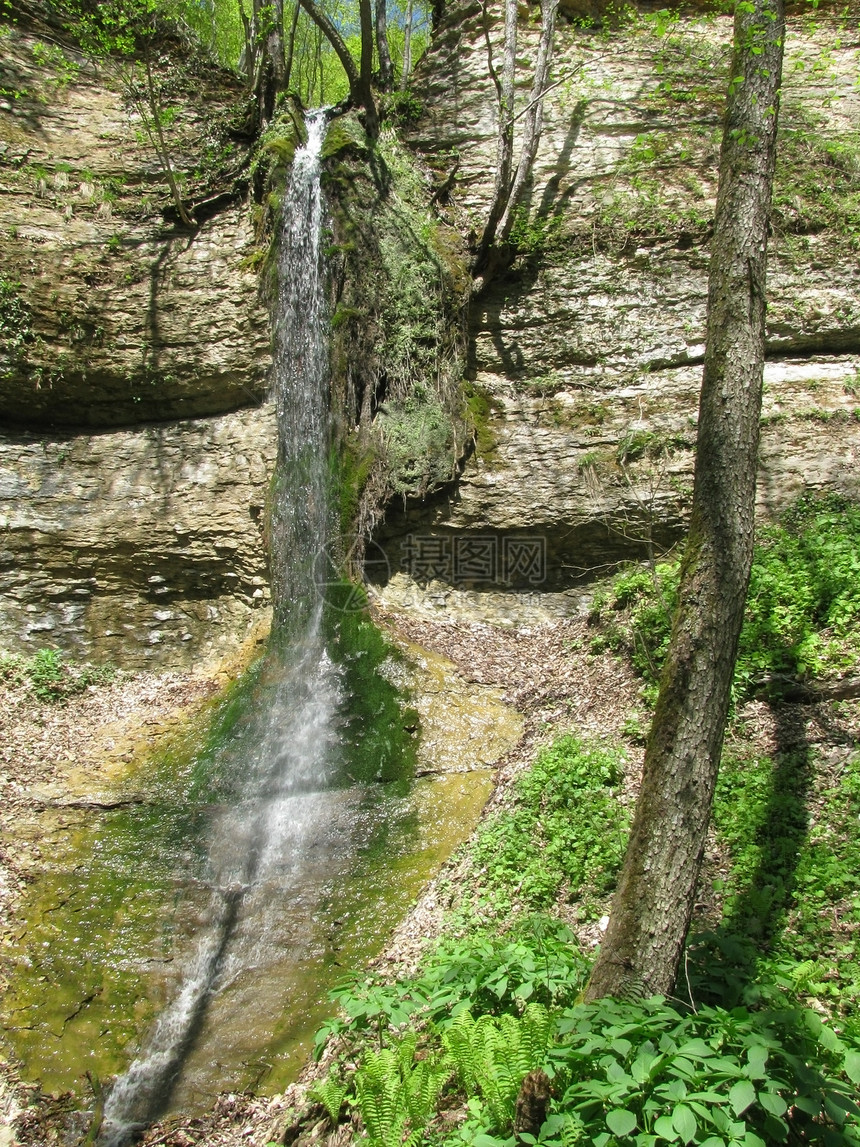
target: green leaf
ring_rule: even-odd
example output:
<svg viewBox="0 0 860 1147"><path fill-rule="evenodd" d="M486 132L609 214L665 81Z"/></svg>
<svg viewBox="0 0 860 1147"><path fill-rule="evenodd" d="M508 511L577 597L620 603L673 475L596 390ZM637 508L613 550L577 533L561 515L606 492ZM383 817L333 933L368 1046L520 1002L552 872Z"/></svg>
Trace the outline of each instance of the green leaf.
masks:
<svg viewBox="0 0 860 1147"><path fill-rule="evenodd" d="M844 1069L846 1074L853 1083L860 1084L860 1053L851 1051L845 1054Z"/></svg>
<svg viewBox="0 0 860 1147"><path fill-rule="evenodd" d="M696 1135L698 1128L698 1124L694 1113L689 1107L681 1104L674 1109L672 1116L672 1122L674 1127L683 1141L688 1144Z"/></svg>
<svg viewBox="0 0 860 1147"><path fill-rule="evenodd" d="M661 1062L661 1058L653 1053L643 1049L631 1066L630 1070L636 1082L641 1085L647 1081L650 1077L655 1065Z"/></svg>
<svg viewBox="0 0 860 1147"><path fill-rule="evenodd" d="M607 1079L614 1083L631 1083L635 1081L625 1072L623 1067L614 1060L610 1060L606 1067L606 1071Z"/></svg>
<svg viewBox="0 0 860 1147"><path fill-rule="evenodd" d="M818 1034L818 1042L826 1049L832 1051L838 1051L842 1047L841 1042L833 1030L823 1024Z"/></svg>
<svg viewBox="0 0 860 1147"><path fill-rule="evenodd" d="M781 1095L775 1092L761 1091L758 1096L758 1101L764 1110L777 1117L782 1116L788 1109L788 1105Z"/></svg>
<svg viewBox="0 0 860 1147"><path fill-rule="evenodd" d="M713 1050L702 1038L695 1038L682 1045L679 1049L679 1055L698 1058L707 1057L711 1055Z"/></svg>
<svg viewBox="0 0 860 1147"><path fill-rule="evenodd" d="M794 1106L805 1113L813 1117L817 1117L820 1113L821 1107L820 1101L808 1096L801 1095L794 1098Z"/></svg>
<svg viewBox="0 0 860 1147"><path fill-rule="evenodd" d="M753 1045L748 1052L748 1065L746 1069L746 1074L752 1079L762 1079L767 1077L765 1067L768 1057L768 1049L760 1045Z"/></svg>
<svg viewBox="0 0 860 1147"><path fill-rule="evenodd" d="M737 1082L733 1085L729 1092L729 1103L736 1116L740 1115L756 1100L756 1091L752 1084L749 1080L744 1079Z"/></svg>
<svg viewBox="0 0 860 1147"><path fill-rule="evenodd" d="M659 1116L654 1124L654 1129L661 1137L671 1141L677 1139L679 1136L673 1124L672 1118L668 1116Z"/></svg>
<svg viewBox="0 0 860 1147"><path fill-rule="evenodd" d="M830 1091L824 1098L825 1109L834 1121L841 1126L845 1121L847 1113L854 1113L857 1109L855 1104L851 1100L835 1091Z"/></svg>
<svg viewBox="0 0 860 1147"><path fill-rule="evenodd" d="M698 1147L725 1147L725 1141L723 1138L716 1136L711 1136L702 1142Z"/></svg>
<svg viewBox="0 0 860 1147"><path fill-rule="evenodd" d="M637 1118L633 1113L625 1109L616 1109L608 1113L606 1117L606 1123L611 1132L616 1136L620 1138L629 1136L637 1126Z"/></svg>

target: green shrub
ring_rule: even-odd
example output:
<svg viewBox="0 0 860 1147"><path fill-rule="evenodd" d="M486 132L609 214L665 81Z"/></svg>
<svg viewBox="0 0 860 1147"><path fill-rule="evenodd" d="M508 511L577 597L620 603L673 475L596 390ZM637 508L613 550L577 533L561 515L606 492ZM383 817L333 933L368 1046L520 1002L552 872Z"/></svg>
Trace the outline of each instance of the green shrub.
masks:
<svg viewBox="0 0 860 1147"><path fill-rule="evenodd" d="M480 874L475 902L484 913L507 915L516 907L529 912L547 908L563 893L569 901L579 901L583 915L593 917L596 912L595 897L604 895L612 889L626 843L627 814L617 801L622 761L619 752L566 735L539 753L533 767L515 783L511 806L490 818L480 830L471 854L475 869Z"/></svg>
<svg viewBox="0 0 860 1147"><path fill-rule="evenodd" d="M625 1140L647 1147L661 1142L756 1147L789 1140L832 1145L860 1143L860 1111L853 1102L854 1084L860 1082L860 1055L809 1009L755 1014L742 1009L701 1008L698 1014L684 1014L659 997L639 1003L604 1000L571 1009L558 1020L559 1045L549 1057L566 1086L558 1106L562 1115L578 1121L585 1141L600 1147ZM542 1142L560 1141L561 1123L553 1122Z"/></svg>
<svg viewBox="0 0 860 1147"><path fill-rule="evenodd" d="M856 828L860 812L860 754L852 755L833 773L828 763L798 750L775 757L725 754L718 779L712 816L718 840L731 859L722 887L723 915L717 928L691 938L690 973L695 997L730 1005L815 998L836 1012L855 1016L860 992L860 848ZM815 815L809 812L813 790L815 794Z"/></svg>
<svg viewBox="0 0 860 1147"><path fill-rule="evenodd" d="M818 497L804 496L777 524L762 527L758 533L735 675L735 697L744 698L769 678L778 678L770 687L778 693L780 677L804 678L838 675L856 664L860 651L860 506L833 495ZM680 562L659 563L652 571L636 567L619 574L609 590L596 597L591 617L602 628L592 644L593 651L609 648L626 651L645 682L657 683L666 654L677 596Z"/></svg>
<svg viewBox="0 0 860 1147"><path fill-rule="evenodd" d="M47 702L61 702L73 695L83 692L91 685L103 685L111 683L117 676L117 669L113 666L76 665L66 660L62 653L55 649L41 649L29 659L17 654L0 653L0 679L12 685L26 685L39 700Z"/></svg>
<svg viewBox="0 0 860 1147"><path fill-rule="evenodd" d="M451 420L440 402L434 396L414 394L404 399L392 402L379 417L382 432L390 484L395 493L405 496L422 496L428 488L443 484L452 478L452 447L453 433Z"/></svg>
<svg viewBox="0 0 860 1147"><path fill-rule="evenodd" d="M465 939L444 938L431 952L417 976L391 984L362 974L348 977L333 990L330 997L347 1015L348 1021L333 1019L317 1033L316 1046L319 1051L330 1036L347 1031L373 1033L381 1043L387 1031L421 1019L444 1031L463 1012L475 1014L520 1014L528 1001L557 1006L572 1003L585 984L590 964L577 948L572 933L558 921L548 917L532 916L518 922L510 933L502 936L478 932Z"/></svg>

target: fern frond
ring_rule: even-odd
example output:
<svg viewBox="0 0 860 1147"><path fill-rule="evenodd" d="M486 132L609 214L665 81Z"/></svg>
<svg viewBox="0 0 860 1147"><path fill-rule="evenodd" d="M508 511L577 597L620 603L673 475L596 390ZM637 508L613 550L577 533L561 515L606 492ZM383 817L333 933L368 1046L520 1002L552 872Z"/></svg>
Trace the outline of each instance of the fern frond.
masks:
<svg viewBox="0 0 860 1147"><path fill-rule="evenodd" d="M336 1125L339 1119L340 1113L348 1088L347 1084L340 1081L332 1074L325 1080L316 1084L309 1089L308 1094L311 1099L323 1105L332 1123Z"/></svg>

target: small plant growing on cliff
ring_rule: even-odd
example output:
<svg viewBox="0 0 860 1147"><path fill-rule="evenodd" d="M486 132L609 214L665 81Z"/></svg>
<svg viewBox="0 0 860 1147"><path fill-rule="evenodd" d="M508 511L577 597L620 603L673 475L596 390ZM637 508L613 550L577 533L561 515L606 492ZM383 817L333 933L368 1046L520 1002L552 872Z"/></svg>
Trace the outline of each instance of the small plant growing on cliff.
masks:
<svg viewBox="0 0 860 1147"><path fill-rule="evenodd" d="M393 403L380 419L389 471L389 478L394 492L403 496L421 496L428 488L439 485L450 479L452 466L452 429L450 419L439 401L433 396L424 396L414 393L405 399Z"/></svg>
<svg viewBox="0 0 860 1147"><path fill-rule="evenodd" d="M0 277L0 355L6 360L6 364L0 363L0 377L7 378L12 374L12 365L21 361L26 357L27 349L34 339L29 308L20 295L20 283L4 277Z"/></svg>

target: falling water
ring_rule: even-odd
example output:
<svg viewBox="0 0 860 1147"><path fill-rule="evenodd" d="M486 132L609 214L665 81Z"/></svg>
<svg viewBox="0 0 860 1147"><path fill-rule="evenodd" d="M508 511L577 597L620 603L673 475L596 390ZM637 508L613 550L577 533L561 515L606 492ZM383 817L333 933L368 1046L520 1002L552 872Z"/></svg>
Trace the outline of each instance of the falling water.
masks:
<svg viewBox="0 0 860 1147"><path fill-rule="evenodd" d="M272 555L276 637L257 697L238 737L223 749L218 771L231 777L229 798L214 811L210 825L206 881L211 890L208 908L173 999L160 1015L139 1057L116 1083L106 1104L104 1142L117 1147L166 1108L187 1055L195 1045L213 999L266 960L266 950L281 941L279 908L315 847L335 836L342 850L349 826L337 826L339 801L333 792L336 728L343 693L339 669L327 657L322 630L323 600L314 579L315 556L326 548L331 514L327 489L327 321L320 244L323 209L320 187L320 156L325 130L325 113L317 111L307 116L308 143L296 153L283 208L283 228L279 263L280 301L276 327L275 395L279 433L279 460L272 518Z"/></svg>

